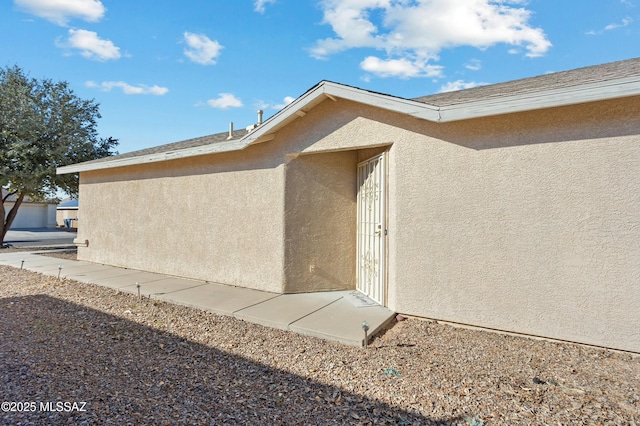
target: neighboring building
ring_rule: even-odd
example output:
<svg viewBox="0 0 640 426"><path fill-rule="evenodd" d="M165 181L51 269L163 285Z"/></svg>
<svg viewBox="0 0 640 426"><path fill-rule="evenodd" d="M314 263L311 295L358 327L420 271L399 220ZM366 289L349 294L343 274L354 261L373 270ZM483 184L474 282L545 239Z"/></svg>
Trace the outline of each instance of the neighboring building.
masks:
<svg viewBox="0 0 640 426"><path fill-rule="evenodd" d="M33 228L56 228L56 203L52 201L44 201L40 202L31 200L27 197L23 201L13 222L10 229ZM10 197L5 204L5 218L13 207L16 197ZM2 192L3 198L7 191L2 188Z"/></svg>
<svg viewBox="0 0 640 426"><path fill-rule="evenodd" d="M77 229L78 225L78 219L79 203L77 199L70 199L62 202L57 206L56 217L56 222L58 227L62 227L70 229Z"/></svg>
<svg viewBox="0 0 640 426"><path fill-rule="evenodd" d="M280 293L358 289L396 312L469 325L640 352L640 58L499 84L413 99L404 99L323 81L255 129L200 138L61 168L58 173L80 173L80 196L84 203L78 238L78 259Z"/></svg>

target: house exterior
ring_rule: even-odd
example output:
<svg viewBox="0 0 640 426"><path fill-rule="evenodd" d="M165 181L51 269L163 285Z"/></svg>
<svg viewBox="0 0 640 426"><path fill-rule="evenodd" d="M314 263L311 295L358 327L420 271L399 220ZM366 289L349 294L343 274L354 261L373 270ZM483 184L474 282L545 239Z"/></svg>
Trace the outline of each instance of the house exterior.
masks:
<svg viewBox="0 0 640 426"><path fill-rule="evenodd" d="M21 204L18 210L17 214L12 223L10 229L48 228L56 228L56 203L47 201L35 201L26 197ZM5 205L5 220L15 203L15 196L10 196ZM2 189L3 196L7 193Z"/></svg>
<svg viewBox="0 0 640 426"><path fill-rule="evenodd" d="M63 201L58 204L56 211L56 223L58 227L62 227L72 229L77 229L79 217L79 199L69 199Z"/></svg>
<svg viewBox="0 0 640 426"><path fill-rule="evenodd" d="M214 135L61 168L58 173L80 173L80 195L83 204L82 223L78 231L78 259L281 293L358 289L398 313L486 328L640 352L640 58L410 100L323 81L253 130Z"/></svg>

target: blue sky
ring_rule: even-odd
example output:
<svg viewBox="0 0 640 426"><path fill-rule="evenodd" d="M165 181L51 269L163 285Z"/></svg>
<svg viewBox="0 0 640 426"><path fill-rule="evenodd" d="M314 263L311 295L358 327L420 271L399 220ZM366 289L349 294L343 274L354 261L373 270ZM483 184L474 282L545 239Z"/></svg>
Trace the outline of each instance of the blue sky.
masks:
<svg viewBox="0 0 640 426"><path fill-rule="evenodd" d="M0 66L18 65L33 77L68 81L78 97L95 99L100 105L99 135L120 139L120 153L224 131L232 120L238 129L257 122L257 109L264 109L266 119L321 80L330 80L374 91L409 98L484 84L495 83L639 56L640 0L583 0L576 2L549 0L131 0L8 0L0 2Z"/></svg>

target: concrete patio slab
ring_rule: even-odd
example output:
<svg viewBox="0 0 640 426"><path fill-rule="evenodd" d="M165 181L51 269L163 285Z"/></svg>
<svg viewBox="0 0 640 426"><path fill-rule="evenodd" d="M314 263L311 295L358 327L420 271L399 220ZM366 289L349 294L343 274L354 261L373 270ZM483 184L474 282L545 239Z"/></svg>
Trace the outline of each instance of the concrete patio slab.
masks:
<svg viewBox="0 0 640 426"><path fill-rule="evenodd" d="M20 268L21 266L25 269L39 267L44 267L50 265L55 265L55 267L65 260L62 259L38 255L27 252L16 252L4 253L0 251L0 264L12 266Z"/></svg>
<svg viewBox="0 0 640 426"><path fill-rule="evenodd" d="M205 310L224 315L231 315L235 312L253 305L260 303L278 296L278 294L237 287L218 284L209 283L206 285L187 289L163 295L157 297L157 299L176 303Z"/></svg>
<svg viewBox="0 0 640 426"><path fill-rule="evenodd" d="M85 278L92 277L98 274L112 272L110 273L121 272L114 268L107 265L98 264L94 264L76 268L74 267L63 268L60 275L66 278L84 282L92 283L89 281L85 281Z"/></svg>
<svg viewBox="0 0 640 426"><path fill-rule="evenodd" d="M332 340L351 345L361 346L364 342L364 332L362 328L363 321L368 321L370 328L368 334L374 335L392 321L395 314L387 308L381 306L371 307L356 307L346 299L342 298L333 303L291 324L289 329L298 333L328 340Z"/></svg>
<svg viewBox="0 0 640 426"><path fill-rule="evenodd" d="M142 285L150 282L159 281L165 278L163 275L146 272L132 270L128 270L130 273L123 275L116 276L98 279L94 279L95 284L102 285L118 290L137 294L136 281Z"/></svg>
<svg viewBox="0 0 640 426"><path fill-rule="evenodd" d="M15 253L4 253L0 254L0 264L17 267L19 268L21 266L22 260L26 261L25 257L26 256L22 253L13 252Z"/></svg>
<svg viewBox="0 0 640 426"><path fill-rule="evenodd" d="M143 283L139 281L141 286L140 291L143 296L158 299L162 296L176 292L207 285L205 282L179 278L173 277L165 277L162 279ZM120 288L121 291L125 291L132 292L137 294L137 286L134 284Z"/></svg>
<svg viewBox="0 0 640 426"><path fill-rule="evenodd" d="M16 258L24 257L25 254L30 255L30 253L18 252L8 252L4 250L0 250L0 262L8 260L12 260Z"/></svg>
<svg viewBox="0 0 640 426"><path fill-rule="evenodd" d="M57 276L59 264L63 266L61 275L66 278L107 287L137 295L136 281L141 284L141 294L156 299L230 316L250 322L356 346L363 345L362 322L366 320L370 325L369 336L374 335L394 319L395 313L381 306L356 307L348 298L349 291L322 292L286 295L193 280L87 262L68 260L44 256L27 252L0 253L0 264L20 267L24 259L24 269Z"/></svg>
<svg viewBox="0 0 640 426"><path fill-rule="evenodd" d="M86 263L71 264L67 262L63 263L54 264L32 267L32 269L37 270L44 274L58 276L58 271L60 268L60 277L66 277L72 274L76 274L81 273L87 271L98 271L103 270L107 268L105 265ZM62 266L62 269L59 267Z"/></svg>
<svg viewBox="0 0 640 426"><path fill-rule="evenodd" d="M51 265L55 265L56 267L63 262L63 259L59 259L45 256L32 256L28 257L25 257L24 268L41 268L46 267Z"/></svg>
<svg viewBox="0 0 640 426"><path fill-rule="evenodd" d="M53 265L51 266L45 266L28 268L28 269L48 276L55 277L59 277L63 279L66 278L67 274L74 272L74 271L79 272L84 269L88 268L84 267L80 269L69 267L64 268L64 267L60 270L58 269L58 265Z"/></svg>
<svg viewBox="0 0 640 426"><path fill-rule="evenodd" d="M292 294L280 295L249 307L236 311L233 315L240 319L274 328L289 330L289 325L314 312L319 310L343 297L344 292L337 291L331 292Z"/></svg>
<svg viewBox="0 0 640 426"><path fill-rule="evenodd" d="M90 271L84 271L74 272L67 275L67 278L77 280L82 282L100 285L100 282L108 280L112 278L119 278L126 279L127 276L141 272L141 271L119 268L107 265L100 265L105 267L105 269Z"/></svg>

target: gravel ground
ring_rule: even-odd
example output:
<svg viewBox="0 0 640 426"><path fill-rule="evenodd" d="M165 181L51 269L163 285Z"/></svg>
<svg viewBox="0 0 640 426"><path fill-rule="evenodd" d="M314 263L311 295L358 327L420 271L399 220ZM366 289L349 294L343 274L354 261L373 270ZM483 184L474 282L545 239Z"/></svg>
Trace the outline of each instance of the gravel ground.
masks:
<svg viewBox="0 0 640 426"><path fill-rule="evenodd" d="M625 353L466 329L414 319L398 322L364 349L345 346L187 308L149 300L138 301L136 297L100 287L0 266L0 400L35 404L14 404L8 408L36 411L0 412L0 424L14 425L77 424L125 425L218 424L286 425L295 424L499 425L640 424L640 356Z"/></svg>

